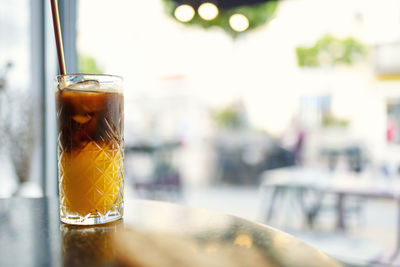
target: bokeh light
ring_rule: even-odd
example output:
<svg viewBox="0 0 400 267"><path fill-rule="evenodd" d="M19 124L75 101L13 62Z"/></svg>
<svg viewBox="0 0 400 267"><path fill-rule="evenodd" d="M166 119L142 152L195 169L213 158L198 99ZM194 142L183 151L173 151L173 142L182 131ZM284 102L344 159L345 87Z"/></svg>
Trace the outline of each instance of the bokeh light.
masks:
<svg viewBox="0 0 400 267"><path fill-rule="evenodd" d="M211 3L204 3L199 6L198 11L200 17L205 20L212 20L216 18L219 12L217 7L215 4Z"/></svg>
<svg viewBox="0 0 400 267"><path fill-rule="evenodd" d="M229 23L232 29L237 32L242 32L246 30L249 26L249 21L247 17L241 14L235 14L231 16L229 20Z"/></svg>
<svg viewBox="0 0 400 267"><path fill-rule="evenodd" d="M195 15L195 11L192 6L184 4L185 5L181 5L176 8L174 14L175 16L179 21L186 22L190 21L194 16Z"/></svg>

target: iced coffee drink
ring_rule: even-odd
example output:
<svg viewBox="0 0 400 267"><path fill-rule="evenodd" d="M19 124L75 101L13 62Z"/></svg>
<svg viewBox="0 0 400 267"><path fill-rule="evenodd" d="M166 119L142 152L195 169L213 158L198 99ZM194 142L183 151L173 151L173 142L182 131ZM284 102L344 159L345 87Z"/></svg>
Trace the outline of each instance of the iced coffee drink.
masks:
<svg viewBox="0 0 400 267"><path fill-rule="evenodd" d="M122 77L106 75L67 75L57 77L56 103L58 128L58 161L60 205L60 217L63 222L73 224L98 224L116 220L123 216L123 181L124 177L123 160L123 139L124 117L122 85Z"/></svg>

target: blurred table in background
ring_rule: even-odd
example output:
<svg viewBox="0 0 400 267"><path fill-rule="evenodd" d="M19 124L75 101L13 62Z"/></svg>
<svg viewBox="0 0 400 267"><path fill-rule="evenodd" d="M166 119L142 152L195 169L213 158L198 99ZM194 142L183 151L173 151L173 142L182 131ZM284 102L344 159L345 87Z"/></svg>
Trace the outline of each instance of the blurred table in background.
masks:
<svg viewBox="0 0 400 267"><path fill-rule="evenodd" d="M336 202L334 206L334 211L336 214L336 229L341 232L346 231L346 214L350 211L360 212L365 199L389 199L397 202L397 221L396 250L390 257L393 258L400 252L400 181L392 179L384 179L373 177L363 177L362 175L348 172L336 172L325 169L298 167L289 167L263 172L262 179L261 191L264 195L270 191L270 198L268 202L267 209L266 220L270 222L276 211L279 198L292 197L300 207L308 224L312 227L316 218L324 207L324 200L328 195L332 195L336 196ZM346 205L350 198L353 198L353 206Z"/></svg>
<svg viewBox="0 0 400 267"><path fill-rule="evenodd" d="M269 227L232 216L215 212L160 202L140 200L126 200L124 220L97 226L74 226L61 224L59 220L58 200L46 198L36 199L24 199L14 198L0 200L0 266L117 266L110 236L113 232L118 231L119 226L129 226L137 230L146 230L166 232L185 236L201 242L211 242L216 250L212 253L218 253L218 244L229 243L245 250L252 246L260 249L265 257L276 266L331 266L342 266L324 254L287 234Z"/></svg>

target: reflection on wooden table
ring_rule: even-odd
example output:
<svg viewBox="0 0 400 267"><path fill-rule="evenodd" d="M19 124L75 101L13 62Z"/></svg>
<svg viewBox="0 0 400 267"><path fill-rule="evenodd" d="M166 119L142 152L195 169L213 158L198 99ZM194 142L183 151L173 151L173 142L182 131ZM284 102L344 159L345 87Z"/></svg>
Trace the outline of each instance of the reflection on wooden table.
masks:
<svg viewBox="0 0 400 267"><path fill-rule="evenodd" d="M117 221L102 225L92 226L86 226L62 224L60 225L62 242L62 258L63 266L88 266L109 264L115 261L115 248L113 244L113 236L119 226L124 225L122 220Z"/></svg>

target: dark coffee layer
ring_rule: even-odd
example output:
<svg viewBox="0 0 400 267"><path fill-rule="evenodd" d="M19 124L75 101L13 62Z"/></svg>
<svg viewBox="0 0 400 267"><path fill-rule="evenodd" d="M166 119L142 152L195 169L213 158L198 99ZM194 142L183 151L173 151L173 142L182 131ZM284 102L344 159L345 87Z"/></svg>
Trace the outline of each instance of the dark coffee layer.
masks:
<svg viewBox="0 0 400 267"><path fill-rule="evenodd" d="M119 93L97 92L74 91L68 90L64 90L56 92L56 99L58 126L60 142L64 150L68 152L72 150L82 148L90 141L95 141L99 144L106 143L107 145L111 141L121 143L123 139L123 95Z"/></svg>

